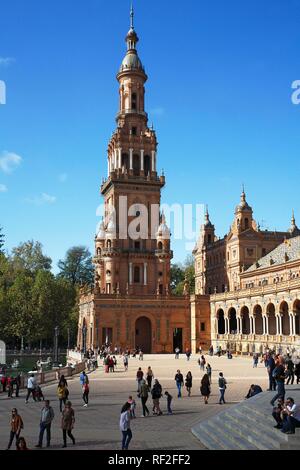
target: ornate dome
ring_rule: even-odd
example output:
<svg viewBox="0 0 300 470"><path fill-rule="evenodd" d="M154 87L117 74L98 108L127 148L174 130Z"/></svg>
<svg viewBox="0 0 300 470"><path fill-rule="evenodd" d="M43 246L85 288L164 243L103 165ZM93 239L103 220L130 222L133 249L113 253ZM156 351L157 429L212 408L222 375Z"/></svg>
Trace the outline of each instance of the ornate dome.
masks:
<svg viewBox="0 0 300 470"><path fill-rule="evenodd" d="M244 187L241 196L241 201L236 207L236 212L239 212L245 210L252 210L252 209L248 204L246 200L246 195L244 189Z"/></svg>
<svg viewBox="0 0 300 470"><path fill-rule="evenodd" d="M124 59L122 63L120 68L120 72L124 71L125 70L135 69L144 71L144 68L136 52L132 50L129 50Z"/></svg>
<svg viewBox="0 0 300 470"><path fill-rule="evenodd" d="M170 234L170 230L167 225L166 222L164 213L163 212L162 217L161 224L159 225L157 233L157 237L168 238L170 238L171 232Z"/></svg>
<svg viewBox="0 0 300 470"><path fill-rule="evenodd" d="M97 239L101 240L105 239L106 234L105 231L104 222L102 218L102 222L101 222L99 230L97 235Z"/></svg>

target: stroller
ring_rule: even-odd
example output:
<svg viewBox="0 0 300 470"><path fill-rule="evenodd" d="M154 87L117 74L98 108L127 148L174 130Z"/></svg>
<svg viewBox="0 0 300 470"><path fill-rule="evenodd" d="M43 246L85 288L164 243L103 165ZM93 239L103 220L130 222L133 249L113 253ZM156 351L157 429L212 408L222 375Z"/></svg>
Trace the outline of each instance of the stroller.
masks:
<svg viewBox="0 0 300 470"><path fill-rule="evenodd" d="M45 400L41 387L38 385L37 385L34 391L33 396L34 400L37 401L43 401Z"/></svg>

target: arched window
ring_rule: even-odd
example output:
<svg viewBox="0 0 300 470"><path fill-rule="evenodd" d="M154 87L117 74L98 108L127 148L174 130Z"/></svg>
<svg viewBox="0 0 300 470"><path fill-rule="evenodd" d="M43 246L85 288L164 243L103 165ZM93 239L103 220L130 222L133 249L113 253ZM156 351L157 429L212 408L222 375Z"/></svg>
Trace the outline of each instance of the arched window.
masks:
<svg viewBox="0 0 300 470"><path fill-rule="evenodd" d="M111 240L107 240L106 247L109 249L111 249Z"/></svg>
<svg viewBox="0 0 300 470"><path fill-rule="evenodd" d="M149 155L145 155L144 158L144 170L145 176L147 176L149 172L150 174L151 168L151 159Z"/></svg>
<svg viewBox="0 0 300 470"><path fill-rule="evenodd" d="M158 245L158 250L162 250L163 249L163 245L162 242L159 242Z"/></svg>
<svg viewBox="0 0 300 470"><path fill-rule="evenodd" d="M127 170L129 170L129 159L128 154L124 153L123 155L122 153L121 166L122 167L123 167Z"/></svg>
<svg viewBox="0 0 300 470"><path fill-rule="evenodd" d="M246 231L249 227L249 219L247 218L245 218L245 229Z"/></svg>
<svg viewBox="0 0 300 470"><path fill-rule="evenodd" d="M139 155L135 154L134 156L133 154L133 172L135 176L139 176L140 174L140 159Z"/></svg>
<svg viewBox="0 0 300 470"><path fill-rule="evenodd" d="M132 93L132 107L131 105L132 110L136 110L137 108L137 97L136 93Z"/></svg>
<svg viewBox="0 0 300 470"><path fill-rule="evenodd" d="M134 283L139 283L140 281L140 268L139 266L135 266L134 269Z"/></svg>
<svg viewBox="0 0 300 470"><path fill-rule="evenodd" d="M101 256L101 248L97 248L97 256Z"/></svg>

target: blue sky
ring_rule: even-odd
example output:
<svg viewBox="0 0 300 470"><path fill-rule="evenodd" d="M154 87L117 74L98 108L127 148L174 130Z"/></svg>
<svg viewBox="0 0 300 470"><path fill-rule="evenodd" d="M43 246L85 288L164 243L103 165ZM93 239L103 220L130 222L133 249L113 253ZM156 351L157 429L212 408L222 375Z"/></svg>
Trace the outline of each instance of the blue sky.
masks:
<svg viewBox="0 0 300 470"><path fill-rule="evenodd" d="M300 107L291 103L291 83L300 78L300 0L223 0L187 1L135 0L135 26L140 38L139 53L148 74L146 107L157 133L159 144L158 167L165 170L167 184L161 199L166 203L207 203L218 234L222 237L228 230L243 182L256 219L269 229L285 230L289 227L292 207L300 224L299 189ZM42 0L2 0L0 15L0 79L5 81L7 88L7 105L0 105L0 223L5 229L7 250L28 239L40 240L55 265L69 247L76 244L84 244L93 249L93 239L97 222L96 209L101 200L98 188L107 171L106 151L109 138L115 127L115 117L118 106L118 86L115 76L126 50L124 38L129 28L129 0ZM176 261L182 261L187 254L184 241L174 241L173 246Z"/></svg>

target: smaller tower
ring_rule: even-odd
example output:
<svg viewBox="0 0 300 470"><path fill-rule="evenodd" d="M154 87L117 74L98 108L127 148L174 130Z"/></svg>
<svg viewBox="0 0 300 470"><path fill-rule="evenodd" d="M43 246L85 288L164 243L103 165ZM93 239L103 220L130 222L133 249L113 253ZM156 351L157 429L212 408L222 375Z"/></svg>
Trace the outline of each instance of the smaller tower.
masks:
<svg viewBox="0 0 300 470"><path fill-rule="evenodd" d="M244 186L243 184L242 190L241 199L240 203L236 206L235 213L235 219L233 225L233 229L239 233L249 229L250 228L255 228L254 226L255 224L253 220L253 211L251 207L247 204L246 197Z"/></svg>
<svg viewBox="0 0 300 470"><path fill-rule="evenodd" d="M166 223L164 212L162 212L160 220L160 224L157 231L156 236L157 250L156 248L157 268L157 294L160 295L164 294L168 295L170 288L170 262L173 256L172 250L171 252L170 247L170 241L171 233L169 228Z"/></svg>
<svg viewBox="0 0 300 470"><path fill-rule="evenodd" d="M292 214L291 225L288 231L291 235L291 237L294 237L300 235L300 229L297 227L295 219L294 211L293 209Z"/></svg>

